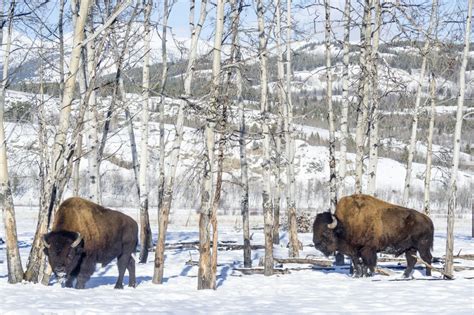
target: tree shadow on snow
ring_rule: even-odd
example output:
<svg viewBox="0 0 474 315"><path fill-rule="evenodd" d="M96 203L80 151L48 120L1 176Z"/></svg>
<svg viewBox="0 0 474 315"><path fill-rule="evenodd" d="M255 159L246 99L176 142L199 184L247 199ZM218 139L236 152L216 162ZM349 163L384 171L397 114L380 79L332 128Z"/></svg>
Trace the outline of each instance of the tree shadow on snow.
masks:
<svg viewBox="0 0 474 315"><path fill-rule="evenodd" d="M86 288L89 289L95 288L106 285L115 285L117 278L116 276L98 276L96 277L91 277L89 281L86 284ZM135 279L138 287L142 282L151 281L153 277L147 276L140 276ZM129 278L128 276L124 276L124 288L128 286L128 282Z"/></svg>
<svg viewBox="0 0 474 315"><path fill-rule="evenodd" d="M224 281L227 280L228 275L232 268L231 266L224 266L221 270L220 275L219 275L217 280L216 287L218 288L223 285Z"/></svg>

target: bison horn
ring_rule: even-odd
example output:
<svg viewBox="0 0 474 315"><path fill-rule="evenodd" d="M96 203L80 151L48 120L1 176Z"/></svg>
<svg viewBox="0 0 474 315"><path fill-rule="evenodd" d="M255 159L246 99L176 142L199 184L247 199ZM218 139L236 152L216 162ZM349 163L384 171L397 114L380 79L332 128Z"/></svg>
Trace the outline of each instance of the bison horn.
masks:
<svg viewBox="0 0 474 315"><path fill-rule="evenodd" d="M76 240L71 244L72 249L73 248L77 247L80 243L82 239L82 238L81 234L77 232L77 234L76 232L77 236Z"/></svg>
<svg viewBox="0 0 474 315"><path fill-rule="evenodd" d="M46 241L46 235L43 235L42 239L44 247L46 248L50 248L51 245Z"/></svg>
<svg viewBox="0 0 474 315"><path fill-rule="evenodd" d="M332 216L332 223L331 223L327 225L329 229L334 229L337 225L338 222L336 217L333 214Z"/></svg>

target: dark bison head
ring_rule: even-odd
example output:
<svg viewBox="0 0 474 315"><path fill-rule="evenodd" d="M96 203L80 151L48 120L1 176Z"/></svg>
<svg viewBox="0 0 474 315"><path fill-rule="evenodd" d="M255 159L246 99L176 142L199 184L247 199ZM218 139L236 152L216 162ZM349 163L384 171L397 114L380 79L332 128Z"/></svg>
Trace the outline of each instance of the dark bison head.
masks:
<svg viewBox="0 0 474 315"><path fill-rule="evenodd" d="M55 274L60 278L64 278L71 274L77 267L81 259L83 251L84 242L81 237L80 233L67 231L56 231L43 235L44 251Z"/></svg>
<svg viewBox="0 0 474 315"><path fill-rule="evenodd" d="M313 241L315 248L322 252L324 255L328 256L334 253L337 249L337 238L335 229L337 225L337 219L329 212L325 212L317 215L313 225Z"/></svg>

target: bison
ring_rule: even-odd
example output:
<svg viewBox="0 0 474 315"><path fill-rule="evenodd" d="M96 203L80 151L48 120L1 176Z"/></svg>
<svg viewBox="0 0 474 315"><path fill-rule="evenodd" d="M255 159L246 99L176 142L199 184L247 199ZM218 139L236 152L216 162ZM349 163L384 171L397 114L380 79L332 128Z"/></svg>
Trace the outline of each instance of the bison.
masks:
<svg viewBox="0 0 474 315"><path fill-rule="evenodd" d="M430 250L432 249L434 229L431 219L427 216L417 211L389 203L367 195L353 195L340 198L334 215L328 212L318 214L313 225L313 240L315 248L319 250L327 256L337 251L350 257L353 263L355 277L364 276L370 276L374 271L376 265L378 252L393 254L397 256L405 253L407 261L407 266L404 272L404 277L410 277L417 259L413 256L418 251L422 259L431 264L432 256ZM427 267L425 275L431 276L431 270ZM370 268L370 274L366 269Z"/></svg>
<svg viewBox="0 0 474 315"><path fill-rule="evenodd" d="M123 288L123 279L126 268L129 273L129 286L135 287L136 283L135 270L135 260L131 253L135 252L138 240L138 225L132 218L120 212L108 209L94 203L78 197L74 197L66 200L61 204L56 214L52 231L43 236L44 250L53 271L64 282L66 287L72 287L75 279L77 279L75 287L82 290L95 270L96 263L100 263L104 266L110 263L113 259L117 258L117 262L119 274L115 286L116 290Z"/></svg>

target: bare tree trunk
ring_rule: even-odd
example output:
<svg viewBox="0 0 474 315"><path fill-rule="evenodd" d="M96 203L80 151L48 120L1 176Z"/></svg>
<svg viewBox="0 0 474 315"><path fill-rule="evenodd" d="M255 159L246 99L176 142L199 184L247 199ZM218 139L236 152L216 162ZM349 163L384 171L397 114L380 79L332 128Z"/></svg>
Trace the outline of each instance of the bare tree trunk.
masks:
<svg viewBox="0 0 474 315"><path fill-rule="evenodd" d="M145 52L143 64L143 79L142 96L143 100L142 109L140 154L140 166L139 181L140 191L139 195L140 203L140 243L141 245L139 263L146 263L149 249L152 245L148 208L148 183L147 179L148 169L148 129L149 115L150 93L150 48L151 34L150 19L153 5L152 0L148 0L145 5L144 20L144 48Z"/></svg>
<svg viewBox="0 0 474 315"><path fill-rule="evenodd" d="M341 123L340 149L339 172L339 190L338 195L341 196L345 195L345 182L347 166L347 140L349 136L348 127L348 111L350 102L349 95L349 69L350 27L351 17L350 19L351 9L351 5L350 0L345 0L344 17L344 30L343 51L343 55L342 96Z"/></svg>
<svg viewBox="0 0 474 315"><path fill-rule="evenodd" d="M293 109L291 87L292 72L291 67L291 40L292 28L291 21L292 17L291 10L291 0L287 0L287 20L286 57L286 80L286 106L284 107L285 143L287 162L287 193L286 197L287 203L288 222L289 230L289 257L299 257L299 243L297 231L296 211L295 188L296 183L295 176L294 165L295 147L293 117Z"/></svg>
<svg viewBox="0 0 474 315"><path fill-rule="evenodd" d="M83 140L82 134L80 134L77 143L75 153L75 159L73 169L73 195L75 196L79 196L80 194L80 165L82 153L82 138Z"/></svg>
<svg viewBox="0 0 474 315"><path fill-rule="evenodd" d="M370 63L369 59L371 55L370 53L371 31L371 10L372 0L364 0L364 12L361 30L361 40L360 63L361 71L360 75L359 96L359 103L357 111L356 144L356 162L355 191L356 195L362 193L363 181L364 153L365 142L364 135L366 129L367 123L369 100L369 87Z"/></svg>
<svg viewBox="0 0 474 315"><path fill-rule="evenodd" d="M11 44L11 39L14 11L16 5L16 1L11 1L8 13L8 25L6 42L3 52L3 71L1 79L0 92L0 202L2 210L6 241L6 254L8 274L8 282L14 284L22 281L23 277L23 271L21 263L21 259L18 246L16 223L12 192L9 179L7 159L7 145L5 136L4 121L4 112L6 97L6 89L8 82L8 77L9 59ZM3 17L0 17L0 46L3 46L3 30L4 24ZM0 14L4 15L4 1L1 1Z"/></svg>
<svg viewBox="0 0 474 315"><path fill-rule="evenodd" d="M336 159L335 154L336 154L335 125L335 121L332 100L332 96L331 51L331 43L330 45L331 35L330 8L328 0L324 0L325 12L325 37L326 59L326 103L328 107L329 140L329 162L330 174L329 178L330 194L330 209L333 214L335 212L337 203L337 192L336 181L337 177L336 172Z"/></svg>
<svg viewBox="0 0 474 315"><path fill-rule="evenodd" d="M154 268L153 283L160 284L163 282L164 254L167 227L169 220L169 214L173 197L174 185L179 156L183 135L184 113L184 108L186 104L186 100L191 96L191 86L197 53L197 48L199 36L207 14L206 8L207 4L207 0L203 0L201 3L200 17L197 25L192 28L191 44L187 68L184 83L184 99L180 102L178 110L175 132L175 136L170 157L170 172L164 189L163 198L159 214L159 219L158 240L155 253L155 263ZM194 11L194 0L191 3L191 11Z"/></svg>
<svg viewBox="0 0 474 315"><path fill-rule="evenodd" d="M84 28L91 2L90 0L83 0L80 4L79 12L74 29L73 49L71 53L69 70L69 74L65 83L58 130L55 139L52 157L53 157L52 164L45 188L45 195L42 199L43 203L41 207L38 224L28 262L25 278L27 281L38 282L40 276L39 271L41 267L45 263L44 254L42 250L41 238L46 231L53 213L55 203L58 198L57 193L63 189L58 186L59 181L58 177L65 168L64 164L66 157L64 155L66 148L66 139L69 126L69 121L77 73L79 68L82 47L81 44L84 38Z"/></svg>
<svg viewBox="0 0 474 315"><path fill-rule="evenodd" d="M44 83L44 57L43 42L41 39L40 48L40 68L39 72L40 78L40 102L38 106L38 124L39 162L39 194L40 192L39 201L39 205L44 204L45 188L45 183L46 183L50 167L50 157L48 147L48 133L45 115ZM40 274L51 274L50 266L45 262L40 269ZM49 281L49 277L45 276L42 280L42 284L47 285Z"/></svg>
<svg viewBox="0 0 474 315"><path fill-rule="evenodd" d="M159 137L159 169L158 192L158 215L159 217L159 212L162 206L165 182L165 136L164 121L165 117L164 108L164 101L165 99L164 94L167 78L168 65L167 62L167 37L168 19L171 9L168 4L168 0L163 0L163 11L162 42L162 62L163 68L161 78L160 94L159 123L160 136Z"/></svg>
<svg viewBox="0 0 474 315"><path fill-rule="evenodd" d="M426 166L426 172L424 182L424 213L429 216L430 214L430 190L431 178L432 158L433 148L432 150L433 142L434 124L436 112L436 82L435 78L434 73L431 73L430 80L430 100L431 106L429 126L427 141Z"/></svg>
<svg viewBox="0 0 474 315"><path fill-rule="evenodd" d="M236 100L239 112L239 143L241 176L240 181L242 191L241 196L240 206L242 218L243 230L243 242L244 246L243 251L244 263L244 267L249 268L252 266L249 216L249 195L248 172L248 166L246 144L246 136L247 132L246 127L246 123L245 106L243 101L242 92L243 87L242 78L242 64L240 48L239 35L240 13L243 8L243 0L232 0L231 3L233 15L233 20L232 31L234 50L234 62L236 65L235 71L236 71L235 85L237 90L236 93Z"/></svg>
<svg viewBox="0 0 474 315"><path fill-rule="evenodd" d="M425 76L427 61L428 53L430 48L431 40L431 35L435 26L436 20L436 12L438 4L438 0L433 0L433 3L430 17L430 21L428 29L426 33L424 46L422 50L422 61L419 78L418 79L417 93L413 110L412 125L410 143L408 148L407 167L403 195L402 203L406 206L408 202L410 190L411 180L412 166L414 154L416 147L416 140L418 121L419 108L420 108L422 92L422 86Z"/></svg>
<svg viewBox="0 0 474 315"><path fill-rule="evenodd" d="M284 119L283 114L284 110L283 107L287 106L286 102L285 81L285 77L283 55L281 45L282 36L281 17L281 0L277 0L276 5L276 37L277 44L276 48L277 52L277 66L278 100L279 115L276 140L276 165L277 171L276 171L274 207L273 237L273 244L280 244L280 237L279 233L280 225L280 214L281 192L283 187L283 183L281 179L282 173L282 136L284 127L283 120Z"/></svg>
<svg viewBox="0 0 474 315"><path fill-rule="evenodd" d="M63 25L65 0L60 0L59 2L59 6L58 29L59 51L59 91L63 91L64 89L64 38ZM62 101L62 95L63 94L59 93L60 101Z"/></svg>
<svg viewBox="0 0 474 315"><path fill-rule="evenodd" d="M456 206L457 176L459 163L459 157L461 142L461 135L463 116L463 109L465 93L465 88L466 84L465 79L465 74L468 61L471 29L472 22L473 6L474 0L468 0L468 6L463 56L459 76L459 90L455 129L453 143L454 143L453 154L453 159L451 169L451 173L449 195L447 219L447 230L446 253L445 273L452 277L453 273L453 261L454 233L454 213Z"/></svg>
<svg viewBox="0 0 474 315"><path fill-rule="evenodd" d="M217 183L214 192L214 172L215 122L220 119L217 108L220 102L220 93L219 89L220 83L221 59L221 50L223 34L224 18L224 0L217 0L216 20L213 55L212 82L212 96L205 129L205 165L203 177L203 185L199 224L199 229L200 241L199 248L200 254L198 276L198 289L215 289L216 285L215 281L216 277L212 266L210 244L210 221L217 220L212 212L212 203L218 201L220 195L221 183ZM213 247L213 255L217 255L217 221L213 225L214 242ZM223 170L217 170L219 173Z"/></svg>
<svg viewBox="0 0 474 315"><path fill-rule="evenodd" d="M264 222L265 248L264 271L265 276L273 275L273 239L272 234L273 224L272 201L270 195L271 168L270 151L270 140L268 103L267 98L268 97L267 88L268 81L267 74L267 42L265 32L264 16L265 12L264 6L262 0L257 0L257 12L259 39L260 80L260 105L261 125L263 136L263 161L262 165L263 173L262 178L263 182L262 189L262 195Z"/></svg>
<svg viewBox="0 0 474 315"><path fill-rule="evenodd" d="M88 109L86 114L87 128L87 133L86 144L88 152L87 160L88 162L87 176L89 189L88 197L90 200L99 204L102 202L101 197L101 187L99 167L100 162L99 158L98 117L96 95L93 87L88 87L91 88L88 104ZM96 64L97 64L94 41L89 41L86 46L87 54L87 71L91 82L96 75ZM87 35L91 36L93 32L93 24L91 20L89 30Z"/></svg>
<svg viewBox="0 0 474 315"><path fill-rule="evenodd" d="M375 12L375 28L372 33L373 39L370 61L370 87L372 102L369 130L369 160L368 171L367 194L375 196L376 194L376 181L378 158L379 137L378 132L379 112L378 108L379 104L378 87L378 69L377 65L378 59L378 52L380 33L380 29L382 25L382 17L380 0L374 0Z"/></svg>

